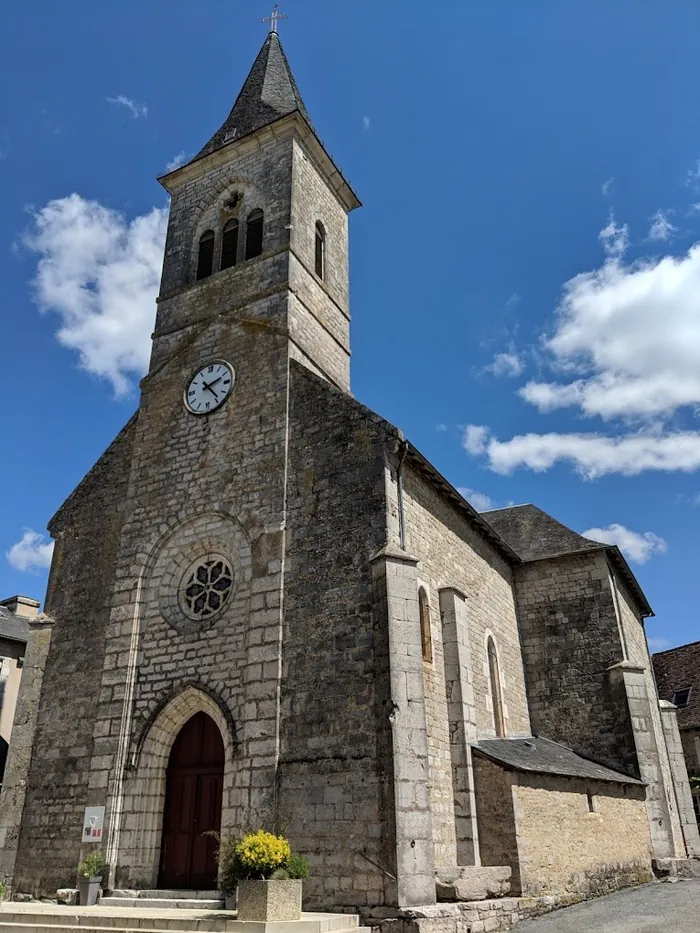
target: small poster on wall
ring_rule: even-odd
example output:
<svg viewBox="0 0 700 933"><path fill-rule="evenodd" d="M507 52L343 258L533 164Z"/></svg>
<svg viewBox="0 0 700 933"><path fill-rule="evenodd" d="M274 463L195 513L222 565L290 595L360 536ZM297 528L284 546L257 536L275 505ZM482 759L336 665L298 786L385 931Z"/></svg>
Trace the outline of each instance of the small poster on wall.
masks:
<svg viewBox="0 0 700 933"><path fill-rule="evenodd" d="M98 843L102 842L104 824L105 806L99 807L89 807L85 809L82 840L85 843Z"/></svg>

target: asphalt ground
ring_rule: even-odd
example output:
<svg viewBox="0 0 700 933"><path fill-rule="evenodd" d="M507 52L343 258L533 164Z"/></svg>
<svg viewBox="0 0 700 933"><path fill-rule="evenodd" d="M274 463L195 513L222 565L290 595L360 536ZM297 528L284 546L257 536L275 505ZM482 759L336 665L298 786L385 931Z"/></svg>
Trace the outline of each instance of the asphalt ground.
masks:
<svg viewBox="0 0 700 933"><path fill-rule="evenodd" d="M526 921L516 926L515 933L700 933L700 878L674 883L655 883L622 891L561 910L537 919Z"/></svg>

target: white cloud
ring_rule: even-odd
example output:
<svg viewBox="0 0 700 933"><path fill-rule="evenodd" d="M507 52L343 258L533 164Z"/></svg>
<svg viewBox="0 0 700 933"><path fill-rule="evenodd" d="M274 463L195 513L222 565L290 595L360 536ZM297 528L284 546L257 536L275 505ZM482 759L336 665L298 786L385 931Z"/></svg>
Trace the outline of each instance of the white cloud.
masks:
<svg viewBox="0 0 700 933"><path fill-rule="evenodd" d="M661 637L649 637L648 642L649 648L651 652L656 652L665 650L673 646L668 639Z"/></svg>
<svg viewBox="0 0 700 933"><path fill-rule="evenodd" d="M166 172L171 172L178 168L182 165L188 160L188 156L184 151L179 152L173 159L166 164Z"/></svg>
<svg viewBox="0 0 700 933"><path fill-rule="evenodd" d="M368 132L371 128L371 121L369 116L363 116L362 119L363 128L365 132Z"/></svg>
<svg viewBox="0 0 700 933"><path fill-rule="evenodd" d="M494 508L495 504L493 500L488 495L473 489L463 487L459 487L458 491L472 506L475 510L480 512L487 511Z"/></svg>
<svg viewBox="0 0 700 933"><path fill-rule="evenodd" d="M682 432L668 433L650 432L613 437L590 433L560 433L518 435L507 441L501 441L490 436L488 429L483 426L470 425L465 428L462 445L472 456L485 456L491 469L495 472L506 475L523 466L537 472L544 472L558 463L570 463L581 476L591 479L610 474L636 475L647 470L692 472L700 468L700 432Z"/></svg>
<svg viewBox="0 0 700 933"><path fill-rule="evenodd" d="M675 233L677 229L669 220L662 210L658 210L651 219L652 221L648 235L648 239L654 241L667 241Z"/></svg>
<svg viewBox="0 0 700 933"><path fill-rule="evenodd" d="M54 543L50 541L45 543L45 536L27 528L23 534L21 540L14 544L6 553L6 557L10 565L18 571L46 570L50 565L54 547Z"/></svg>
<svg viewBox="0 0 700 933"><path fill-rule="evenodd" d="M523 372L524 366L522 361L516 352L504 352L496 354L491 364L485 369L497 377L515 378Z"/></svg>
<svg viewBox="0 0 700 933"><path fill-rule="evenodd" d="M519 391L522 397L543 411L576 405L585 416L649 420L672 415L679 407L700 405L700 243L693 245L686 254L626 264L621 260L626 236L612 220L600 234L609 256L599 269L577 275L565 284L552 335L542 341L556 372L575 371L578 377L574 381L529 382Z"/></svg>
<svg viewBox="0 0 700 933"><path fill-rule="evenodd" d="M700 189L700 159L698 159L694 167L687 172L686 184L690 187L696 189Z"/></svg>
<svg viewBox="0 0 700 933"><path fill-rule="evenodd" d="M607 225L599 232L599 239L602 244L607 257L611 260L619 259L623 256L627 249L629 244L629 233L627 224L620 226L617 225L611 211Z"/></svg>
<svg viewBox="0 0 700 933"><path fill-rule="evenodd" d="M487 448L487 443L489 439L489 431L485 426L469 425L464 429L463 444L468 453L477 456L485 453Z"/></svg>
<svg viewBox="0 0 700 933"><path fill-rule="evenodd" d="M605 181L601 187L601 192L604 197L609 197L611 192L614 180L614 176Z"/></svg>
<svg viewBox="0 0 700 933"><path fill-rule="evenodd" d="M640 533L633 531L618 523L614 523L604 528L592 528L582 532L584 537L607 544L617 545L631 561L641 564L647 562L652 555L666 553L668 549L667 541L651 532Z"/></svg>
<svg viewBox="0 0 700 933"><path fill-rule="evenodd" d="M435 430L440 433L443 433L448 431L448 426L443 423L439 423L435 425Z"/></svg>
<svg viewBox="0 0 700 933"><path fill-rule="evenodd" d="M57 337L61 344L78 352L81 366L87 371L110 381L118 395L130 388L130 377L142 375L147 369L166 229L167 211L159 208L129 221L117 212L73 193L67 197L52 201L34 214L32 231L25 237L25 244L40 256L34 280L35 296L40 310L56 312L61 320Z"/></svg>
<svg viewBox="0 0 700 933"><path fill-rule="evenodd" d="M109 103L126 108L134 119L143 118L147 117L148 113L148 107L129 98L124 95L119 95L115 98L107 97L106 99Z"/></svg>

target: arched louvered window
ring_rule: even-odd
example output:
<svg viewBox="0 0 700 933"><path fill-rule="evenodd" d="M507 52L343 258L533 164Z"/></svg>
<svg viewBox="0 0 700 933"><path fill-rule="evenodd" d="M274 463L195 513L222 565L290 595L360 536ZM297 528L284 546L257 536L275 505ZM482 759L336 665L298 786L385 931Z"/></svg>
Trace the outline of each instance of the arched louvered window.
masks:
<svg viewBox="0 0 700 933"><path fill-rule="evenodd" d="M213 270L214 249L215 241L215 234L213 230L207 230L200 236L196 280L203 279L211 275Z"/></svg>
<svg viewBox="0 0 700 933"><path fill-rule="evenodd" d="M220 270L227 269L236 265L237 259L239 236L239 220L233 219L228 221L224 227L222 235Z"/></svg>
<svg viewBox="0 0 700 933"><path fill-rule="evenodd" d="M505 737L505 730L499 666L495 644L493 638L489 637L487 647L490 687L493 708L494 726L497 737Z"/></svg>
<svg viewBox="0 0 700 933"><path fill-rule="evenodd" d="M250 213L247 220L246 237L245 258L250 259L261 255L263 251L263 235L264 215L262 210L256 209Z"/></svg>
<svg viewBox="0 0 700 933"><path fill-rule="evenodd" d="M324 226L321 222L317 222L315 232L315 273L319 278L324 279L326 270L326 234Z"/></svg>
<svg viewBox="0 0 700 933"><path fill-rule="evenodd" d="M424 587L419 588L419 610L422 654L424 661L431 662L433 658L432 649L432 638L431 629L430 608L427 593Z"/></svg>

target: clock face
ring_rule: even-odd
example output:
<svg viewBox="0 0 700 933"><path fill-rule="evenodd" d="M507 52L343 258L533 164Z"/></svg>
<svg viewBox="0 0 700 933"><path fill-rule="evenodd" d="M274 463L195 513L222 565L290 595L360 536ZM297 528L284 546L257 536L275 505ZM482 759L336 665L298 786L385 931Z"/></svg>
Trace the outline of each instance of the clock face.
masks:
<svg viewBox="0 0 700 933"><path fill-rule="evenodd" d="M219 360L207 364L198 370L190 380L185 391L185 405L190 412L196 415L206 415L220 407L231 393L235 379L233 368L228 363Z"/></svg>

